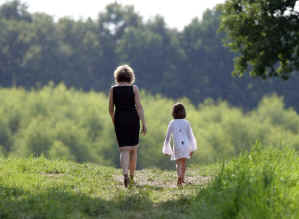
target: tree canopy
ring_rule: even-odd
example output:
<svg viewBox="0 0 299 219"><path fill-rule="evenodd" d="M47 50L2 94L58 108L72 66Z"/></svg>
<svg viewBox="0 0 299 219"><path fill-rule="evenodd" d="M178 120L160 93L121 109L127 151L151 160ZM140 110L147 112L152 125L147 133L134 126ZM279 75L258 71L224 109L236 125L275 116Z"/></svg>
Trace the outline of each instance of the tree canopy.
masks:
<svg viewBox="0 0 299 219"><path fill-rule="evenodd" d="M293 72L299 70L299 11L295 11L296 0L228 0L220 7L222 12L221 25L221 29L227 33L227 44L231 49L239 55L235 58L234 69L234 75L242 75L248 71L251 76L257 76L265 79L271 77L279 77L283 79L287 79L291 76Z"/></svg>
<svg viewBox="0 0 299 219"><path fill-rule="evenodd" d="M169 28L163 17L157 16L149 20L145 20L135 11L133 7L114 3L107 6L105 10L101 11L96 19L84 19L76 20L68 17L64 17L57 20L51 16L44 13L29 13L25 4L16 0L0 5L0 87L7 87L15 86L30 89L47 85L51 82L58 84L62 81L66 86L85 91L95 90L107 92L113 83L113 72L119 64L130 64L135 71L137 85L153 94L157 94L176 99L186 97L193 103L197 105L209 98L215 100L225 100L234 106L241 107L245 110L249 110L256 106L263 96L275 93L285 97L285 103L299 111L298 97L299 93L299 74L293 76L292 80L284 81L277 78L272 78L268 80L259 80L246 75L242 78L232 77L233 65L233 58L237 55L223 45L222 41L225 36L225 32L218 32L222 11L214 9L205 11L201 20L196 18L181 30Z"/></svg>

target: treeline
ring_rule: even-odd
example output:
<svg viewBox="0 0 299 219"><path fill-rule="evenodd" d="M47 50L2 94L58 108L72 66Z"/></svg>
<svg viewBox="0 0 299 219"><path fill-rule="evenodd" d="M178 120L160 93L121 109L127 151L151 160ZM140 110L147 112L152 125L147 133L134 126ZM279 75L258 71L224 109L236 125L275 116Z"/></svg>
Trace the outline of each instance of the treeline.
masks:
<svg viewBox="0 0 299 219"><path fill-rule="evenodd" d="M65 159L80 162L93 162L104 165L119 166L119 154L115 135L111 119L108 115L108 99L105 94L94 92L85 93L74 89L67 89L65 85L61 84L59 86L49 85L39 90L28 91L18 88L0 89L0 156L4 157L13 156L23 157L34 156L44 156L51 159ZM249 151L257 140L265 146L283 147L288 146L299 151L299 115L292 109L284 107L283 99L277 96L271 96L263 99L255 110L245 113L241 109L233 107L226 102L215 102L209 98L196 108L187 98L179 100L186 105L187 119L191 122L194 133L198 141L199 150L195 154L191 162L202 164L206 164L229 159L245 151ZM168 124L171 119L171 111L174 101L158 95L154 96L142 91L141 95L148 126L148 135L141 137L140 144L138 167L143 168L147 167L172 168L173 164L161 152L162 147Z"/></svg>
<svg viewBox="0 0 299 219"><path fill-rule="evenodd" d="M299 92L298 84L299 80L298 76L294 76L288 81L273 79L265 81L250 78L246 76L242 78L233 78L231 74L233 67L232 59L234 55L222 45L223 33L217 33L221 12L216 10L207 10L201 20L195 19L181 31L169 28L162 16L157 16L150 20L145 21L142 16L135 12L133 7L116 4L111 4L107 6L105 11L99 13L98 19L76 20L66 17L55 21L53 17L43 13L29 13L26 5L17 0L5 2L0 8L0 86L5 87L14 86L28 88L42 87L51 81L55 84L62 82L68 87L72 87L86 91L94 90L107 92L113 81L112 73L116 66L123 63L129 63L135 70L137 78L137 84L153 94L159 93L165 96L173 98L187 97L196 105L208 98L216 100L225 100L232 105L241 107L246 110L254 109L265 94L275 93L285 97L285 104L299 110L298 96Z"/></svg>

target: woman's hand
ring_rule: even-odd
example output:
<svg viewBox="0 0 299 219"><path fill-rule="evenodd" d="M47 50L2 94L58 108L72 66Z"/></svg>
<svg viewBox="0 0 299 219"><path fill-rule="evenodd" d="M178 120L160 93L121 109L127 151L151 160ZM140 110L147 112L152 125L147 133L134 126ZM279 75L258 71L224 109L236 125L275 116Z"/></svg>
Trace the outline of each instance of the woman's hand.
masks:
<svg viewBox="0 0 299 219"><path fill-rule="evenodd" d="M111 117L113 125L115 124L114 115Z"/></svg>
<svg viewBox="0 0 299 219"><path fill-rule="evenodd" d="M143 124L142 127L141 133L144 135L146 135L147 131L147 129L146 125Z"/></svg>

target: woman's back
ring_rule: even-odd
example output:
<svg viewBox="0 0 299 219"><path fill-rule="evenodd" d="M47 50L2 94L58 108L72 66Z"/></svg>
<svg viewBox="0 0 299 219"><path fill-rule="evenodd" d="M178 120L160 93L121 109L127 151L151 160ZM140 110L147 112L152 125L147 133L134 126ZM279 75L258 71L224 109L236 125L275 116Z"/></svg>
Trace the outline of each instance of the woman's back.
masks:
<svg viewBox="0 0 299 219"><path fill-rule="evenodd" d="M117 111L136 111L134 95L133 86L117 86L113 87L113 101L115 105Z"/></svg>
<svg viewBox="0 0 299 219"><path fill-rule="evenodd" d="M134 93L133 86L114 86L113 89L113 100L115 107L115 131L117 136L118 142L120 147L125 146L133 146L138 145L139 139L139 130L140 128L139 119L135 105L135 97Z"/></svg>

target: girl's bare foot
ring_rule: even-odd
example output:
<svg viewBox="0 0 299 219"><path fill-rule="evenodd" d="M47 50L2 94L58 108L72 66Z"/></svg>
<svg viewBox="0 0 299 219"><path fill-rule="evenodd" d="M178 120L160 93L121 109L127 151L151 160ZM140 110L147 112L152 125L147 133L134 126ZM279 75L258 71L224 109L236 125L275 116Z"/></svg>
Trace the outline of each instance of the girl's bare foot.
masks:
<svg viewBox="0 0 299 219"><path fill-rule="evenodd" d="M180 177L178 177L177 186L180 188L182 188L182 178Z"/></svg>

